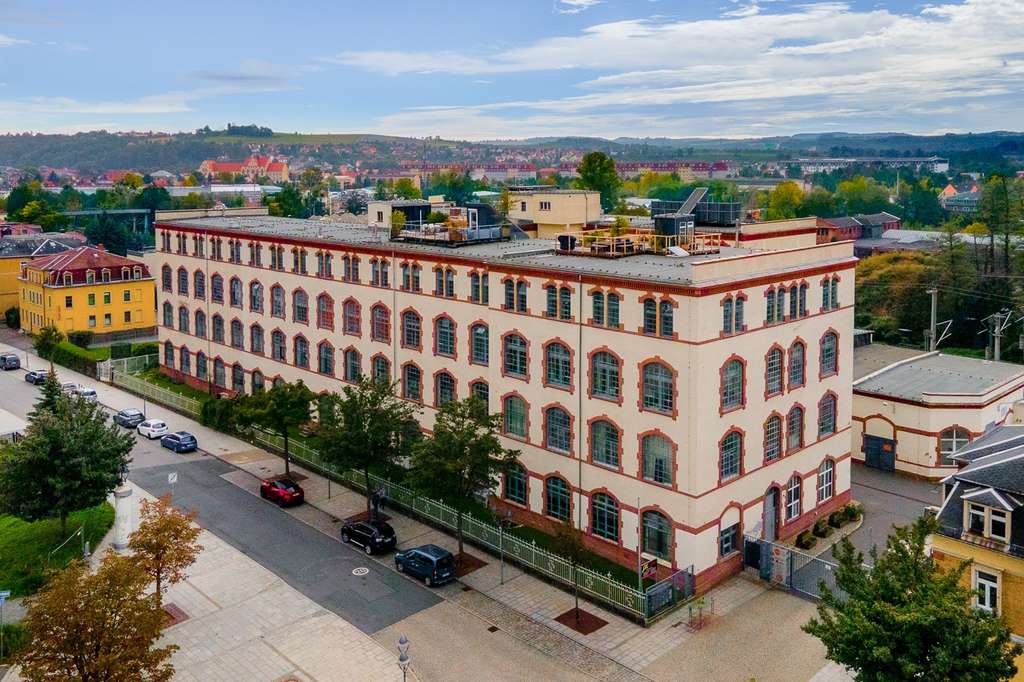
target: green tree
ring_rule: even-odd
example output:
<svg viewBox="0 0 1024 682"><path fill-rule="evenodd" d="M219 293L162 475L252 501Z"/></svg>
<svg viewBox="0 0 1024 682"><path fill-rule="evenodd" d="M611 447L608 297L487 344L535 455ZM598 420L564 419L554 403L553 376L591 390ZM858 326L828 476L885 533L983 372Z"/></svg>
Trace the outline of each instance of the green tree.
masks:
<svg viewBox="0 0 1024 682"><path fill-rule="evenodd" d="M95 221L85 229L85 233L90 242L96 244L102 244L108 251L121 255L126 255L130 240L129 230L115 217L104 213L95 217Z"/></svg>
<svg viewBox="0 0 1024 682"><path fill-rule="evenodd" d="M1016 673L1014 658L1021 653L1021 646L1012 643L1010 630L1000 618L971 606L975 592L960 583L970 561L944 573L926 550L927 536L937 529L933 517L921 517L911 526L899 528L888 538L884 554L872 549L873 568L863 567L863 555L844 537L835 556L839 565L836 574L836 587L847 595L844 599L828 588L823 588L817 615L802 628L825 644L828 658L850 669L859 681L914 680L955 680L985 682L1008 679Z"/></svg>
<svg viewBox="0 0 1024 682"><path fill-rule="evenodd" d="M848 215L872 213L883 211L891 208L889 201L889 192L887 188L874 180L861 176L857 176L849 180L839 182L836 192L836 198L837 206Z"/></svg>
<svg viewBox="0 0 1024 682"><path fill-rule="evenodd" d="M162 187L146 186L134 200L134 206L137 208L146 208L152 210L170 209L172 203L171 198L167 190Z"/></svg>
<svg viewBox="0 0 1024 682"><path fill-rule="evenodd" d="M578 169L580 187L600 192L602 206L606 211L611 209L616 203L621 182L615 168L614 161L603 152L593 151L584 156Z"/></svg>
<svg viewBox="0 0 1024 682"><path fill-rule="evenodd" d="M803 198L803 193L796 182L786 180L778 184L769 194L767 216L768 220L774 220L795 218Z"/></svg>
<svg viewBox="0 0 1024 682"><path fill-rule="evenodd" d="M394 183L393 190L395 196L402 199L418 199L422 198L422 194L419 188L415 186L410 178L400 178Z"/></svg>
<svg viewBox="0 0 1024 682"><path fill-rule="evenodd" d="M392 195L391 189L386 182L382 180L378 180L375 185L373 196L373 199L379 201L385 201L391 199Z"/></svg>
<svg viewBox="0 0 1024 682"><path fill-rule="evenodd" d="M507 219L511 211L511 194L508 187L502 187L500 194L495 204L495 209L498 216L502 221Z"/></svg>
<svg viewBox="0 0 1024 682"><path fill-rule="evenodd" d="M52 325L48 325L41 328L35 335L33 341L33 348L40 357L50 360L50 372L53 372L52 354L65 338L64 334L56 327Z"/></svg>
<svg viewBox="0 0 1024 682"><path fill-rule="evenodd" d="M553 551L569 561L572 567L575 608L575 618L578 622L580 617L579 604L578 577L578 567L583 561L587 552L584 544L582 532L573 526L569 519L559 524L556 530Z"/></svg>
<svg viewBox="0 0 1024 682"><path fill-rule="evenodd" d="M406 221L406 217L405 213L396 209L391 212L391 236L396 236L404 229Z"/></svg>
<svg viewBox="0 0 1024 682"><path fill-rule="evenodd" d="M344 387L342 394L331 394L320 398L320 418L316 437L317 449L324 459L340 468L357 470L363 474L367 500L367 513L369 516L371 488L369 476L372 468L384 469L407 458L411 453L411 446L420 432L415 422L418 411L412 404L397 397L396 385L369 377L362 377L357 385Z"/></svg>
<svg viewBox="0 0 1024 682"><path fill-rule="evenodd" d="M353 215L361 215L367 211L367 203L365 195L361 192L353 192L348 195L345 202L346 210Z"/></svg>
<svg viewBox="0 0 1024 682"><path fill-rule="evenodd" d="M986 223L990 230L990 258L994 264L995 258L995 239L998 234L1002 244L1001 257L1003 274L1010 274L1010 264L1014 247L1013 238L1021 233L1022 201L1024 194L1021 190L1021 182L1009 179L1005 175L997 174L989 178L983 187L979 205L979 217Z"/></svg>
<svg viewBox="0 0 1024 682"><path fill-rule="evenodd" d="M41 387L39 400L35 404L33 409L28 415L31 420L43 412L55 410L59 401L64 395L61 385L51 363L51 367Z"/></svg>
<svg viewBox="0 0 1024 682"><path fill-rule="evenodd" d="M831 217L836 215L836 203L834 195L829 190L822 188L814 188L811 192L805 195L801 201L797 211L797 217L815 216L818 217Z"/></svg>
<svg viewBox="0 0 1024 682"><path fill-rule="evenodd" d="M308 210L301 193L291 184L285 184L277 194L264 196L264 202L269 208L270 214L276 216L306 218L311 214Z"/></svg>
<svg viewBox="0 0 1024 682"><path fill-rule="evenodd" d="M52 517L60 517L62 533L66 535L67 516L70 512L100 504L118 484L130 461L129 455L135 443L134 435L111 423L101 405L80 399L61 396L52 409L38 411L29 424L25 436L0 463L0 503L7 512L28 521Z"/></svg>
<svg viewBox="0 0 1024 682"><path fill-rule="evenodd" d="M283 438L285 469L286 475L290 474L290 432L310 420L310 406L315 397L314 393L300 380L293 383L286 383L275 385L269 390L249 395L242 395L233 399L236 423L243 428L257 426L268 430Z"/></svg>
<svg viewBox="0 0 1024 682"><path fill-rule="evenodd" d="M498 478L517 458L518 452L503 447L498 436L501 414L488 414L486 403L474 396L462 400L448 402L438 411L431 436L416 445L413 449L410 474L414 487L427 496L442 500L457 510L456 528L460 561L464 550L463 519L467 507L481 491L493 489L498 483Z"/></svg>
<svg viewBox="0 0 1024 682"><path fill-rule="evenodd" d="M22 666L20 675L30 682L49 682L56 679L74 682L167 682L174 676L174 667L167 661L178 647L174 645L155 647L167 622L167 615L147 592L149 577L132 557L108 553L98 570L92 574L82 562L74 562L52 578L39 594L29 600L24 624L31 634L31 645L22 651L15 660Z"/></svg>

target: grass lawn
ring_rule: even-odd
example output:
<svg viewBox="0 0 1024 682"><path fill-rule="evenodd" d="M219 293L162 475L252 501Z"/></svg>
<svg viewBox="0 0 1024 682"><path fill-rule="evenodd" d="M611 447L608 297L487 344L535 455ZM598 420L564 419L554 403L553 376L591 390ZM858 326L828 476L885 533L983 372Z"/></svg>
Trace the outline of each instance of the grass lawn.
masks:
<svg viewBox="0 0 1024 682"><path fill-rule="evenodd" d="M209 393L197 389L185 383L176 383L164 374L160 373L158 368L152 367L133 375L138 378L159 387L183 396L203 402L214 398Z"/></svg>
<svg viewBox="0 0 1024 682"><path fill-rule="evenodd" d="M11 590L14 597L32 594L42 586L49 553L67 539L61 535L59 519L49 519L33 522L26 522L10 515L0 515L0 588ZM101 506L76 512L68 516L68 536L84 524L86 540L93 549L102 539L113 523L115 510L106 501ZM49 567L60 569L73 559L81 557L81 541L76 537L49 558Z"/></svg>

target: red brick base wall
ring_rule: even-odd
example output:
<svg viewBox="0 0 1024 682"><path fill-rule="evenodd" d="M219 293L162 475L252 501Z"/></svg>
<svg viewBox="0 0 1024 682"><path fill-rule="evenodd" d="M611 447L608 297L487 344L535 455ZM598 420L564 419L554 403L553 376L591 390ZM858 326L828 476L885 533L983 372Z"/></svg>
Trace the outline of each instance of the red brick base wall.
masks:
<svg viewBox="0 0 1024 682"><path fill-rule="evenodd" d="M849 489L835 496L832 499L783 525L779 528L779 540L785 540L792 539L801 532L813 527L814 523L820 518L825 517L851 501L851 491Z"/></svg>
<svg viewBox="0 0 1024 682"><path fill-rule="evenodd" d="M200 391L207 392L211 390L215 394L225 395L229 397L234 396L234 392L228 389L218 387L212 383L184 373L178 370L166 367L165 365L160 365L159 368L160 373L172 379L176 380Z"/></svg>

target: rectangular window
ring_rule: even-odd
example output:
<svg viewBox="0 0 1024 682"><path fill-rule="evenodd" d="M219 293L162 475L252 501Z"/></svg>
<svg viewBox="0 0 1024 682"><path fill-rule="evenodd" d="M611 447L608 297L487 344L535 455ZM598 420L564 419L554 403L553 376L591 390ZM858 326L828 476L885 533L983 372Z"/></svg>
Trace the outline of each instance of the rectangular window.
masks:
<svg viewBox="0 0 1024 682"><path fill-rule="evenodd" d="M977 604L978 608L998 614L999 577L995 574L976 569L975 576L975 589L978 590Z"/></svg>
<svg viewBox="0 0 1024 682"><path fill-rule="evenodd" d="M73 307L73 297L71 296L66 296L65 299L65 307L69 309Z"/></svg>
<svg viewBox="0 0 1024 682"><path fill-rule="evenodd" d="M90 315L88 319L88 326L93 329L96 325L96 316L94 315Z"/></svg>
<svg viewBox="0 0 1024 682"><path fill-rule="evenodd" d="M989 536L994 539L1005 542L1009 541L1008 522L1007 512L1000 510L992 509L990 512L990 525Z"/></svg>
<svg viewBox="0 0 1024 682"><path fill-rule="evenodd" d="M547 211L551 210L551 201L539 201L539 210L543 211Z"/></svg>
<svg viewBox="0 0 1024 682"><path fill-rule="evenodd" d="M126 302L130 302L131 300L131 294L130 290L125 290L123 293L123 301Z"/></svg>
<svg viewBox="0 0 1024 682"><path fill-rule="evenodd" d="M88 305L93 306L94 306L96 302L96 298L94 293L90 293L89 295L88 293Z"/></svg>
<svg viewBox="0 0 1024 682"><path fill-rule="evenodd" d="M108 306L111 302L111 293L109 292L104 292L103 295L103 303Z"/></svg>
<svg viewBox="0 0 1024 682"><path fill-rule="evenodd" d="M738 550L739 524L735 524L722 530L719 536L719 556L724 557Z"/></svg>
<svg viewBox="0 0 1024 682"><path fill-rule="evenodd" d="M978 505L968 504L968 528L970 532L980 535L984 535L985 531L985 512L984 508Z"/></svg>
<svg viewBox="0 0 1024 682"><path fill-rule="evenodd" d="M546 317L557 317L558 298L557 289L553 286L549 286L546 290L547 297L546 298Z"/></svg>
<svg viewBox="0 0 1024 682"><path fill-rule="evenodd" d="M485 305L489 305L489 274L486 273L481 276L481 303Z"/></svg>
<svg viewBox="0 0 1024 682"><path fill-rule="evenodd" d="M112 323L112 317L110 313L106 313L104 316L104 325L109 327Z"/></svg>
<svg viewBox="0 0 1024 682"><path fill-rule="evenodd" d="M130 323L131 321L131 312L129 311L124 311L123 317L123 321L126 323Z"/></svg>

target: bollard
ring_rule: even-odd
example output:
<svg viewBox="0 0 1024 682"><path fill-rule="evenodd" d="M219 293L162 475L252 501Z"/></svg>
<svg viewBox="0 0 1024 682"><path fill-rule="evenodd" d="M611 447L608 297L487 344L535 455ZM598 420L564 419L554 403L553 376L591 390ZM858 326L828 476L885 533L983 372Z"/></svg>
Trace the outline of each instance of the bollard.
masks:
<svg viewBox="0 0 1024 682"><path fill-rule="evenodd" d="M115 514L113 547L117 552L127 549L130 534L133 488L123 483L114 491L115 501Z"/></svg>

